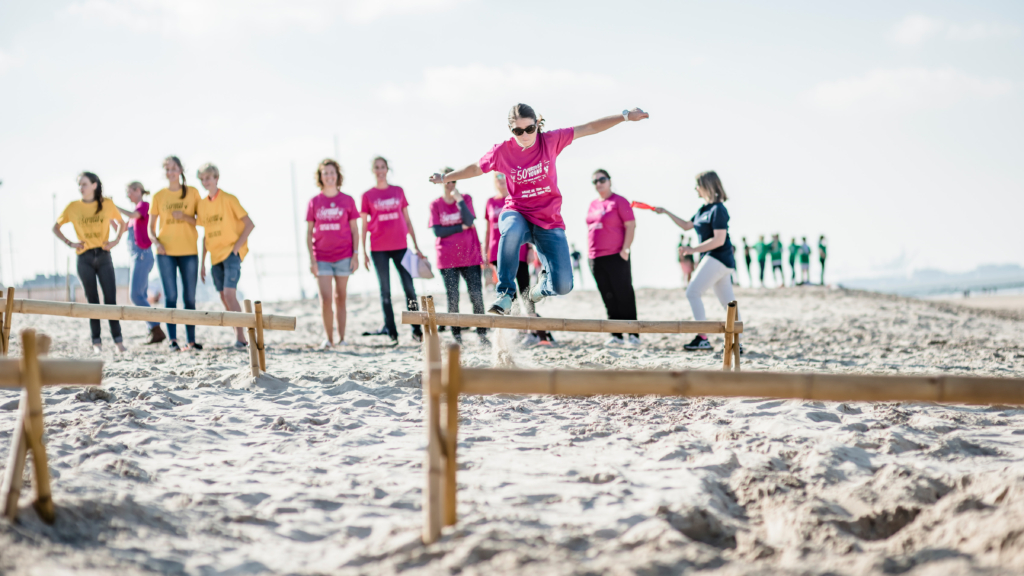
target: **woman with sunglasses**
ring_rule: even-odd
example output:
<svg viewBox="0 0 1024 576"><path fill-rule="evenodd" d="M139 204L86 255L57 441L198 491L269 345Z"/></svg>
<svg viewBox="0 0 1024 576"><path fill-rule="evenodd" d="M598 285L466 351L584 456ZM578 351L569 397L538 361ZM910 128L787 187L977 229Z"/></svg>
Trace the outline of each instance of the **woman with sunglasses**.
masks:
<svg viewBox="0 0 1024 576"><path fill-rule="evenodd" d="M727 309L729 302L734 300L731 278L736 268L733 249L728 232L729 215L724 205L728 198L720 179L713 170L698 175L695 190L705 203L689 221L680 218L660 206L654 210L659 214L667 214L677 226L685 230L695 230L700 242L697 246L680 248L683 254L703 254L696 273L685 292L692 309L694 320L703 321L707 318L701 297L709 289L713 289L722 306ZM709 351L713 349L705 334L699 334L683 349Z"/></svg>
<svg viewBox="0 0 1024 576"><path fill-rule="evenodd" d="M602 132L622 122L645 120L649 115L638 108L603 118L572 128L559 129L549 132L543 132L544 120L529 105L517 104L508 113L508 125L513 137L492 147L479 161L462 169L444 174L436 173L429 178L432 183L440 184L479 176L486 172L496 171L505 175L509 194L499 217L498 276L498 298L487 312L502 315L510 313L520 248L525 243L533 243L544 269L539 281L529 292L527 298L535 303L548 296L567 294L573 287L571 260L565 234L565 226L560 213L562 199L558 187L555 161L564 148L579 138Z"/></svg>
<svg viewBox="0 0 1024 576"><path fill-rule="evenodd" d="M588 255L591 270L610 319L615 320L637 320L636 300L631 277L630 248L634 238L636 222L632 208L628 200L612 191L610 174L602 168L592 174L592 183L599 196L590 205L586 219L588 230ZM632 346L640 346L639 334L630 334L625 342L621 333L613 333L606 345L621 345L627 342Z"/></svg>

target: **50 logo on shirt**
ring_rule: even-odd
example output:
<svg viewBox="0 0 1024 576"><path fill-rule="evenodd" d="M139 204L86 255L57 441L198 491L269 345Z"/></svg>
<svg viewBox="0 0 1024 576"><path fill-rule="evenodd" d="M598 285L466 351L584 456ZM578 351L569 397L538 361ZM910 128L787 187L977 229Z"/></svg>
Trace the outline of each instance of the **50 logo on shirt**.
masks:
<svg viewBox="0 0 1024 576"><path fill-rule="evenodd" d="M550 160L545 160L535 165L524 169L517 167L517 170L513 170L510 175L514 183L519 184L527 183L538 180L546 176L549 170Z"/></svg>

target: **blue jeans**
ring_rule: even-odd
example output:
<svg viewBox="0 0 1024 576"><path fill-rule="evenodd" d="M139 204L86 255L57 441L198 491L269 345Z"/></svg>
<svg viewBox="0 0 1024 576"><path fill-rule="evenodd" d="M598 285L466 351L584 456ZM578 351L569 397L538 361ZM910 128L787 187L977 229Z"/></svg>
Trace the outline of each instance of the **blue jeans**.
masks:
<svg viewBox="0 0 1024 576"><path fill-rule="evenodd" d="M165 294L165 308L176 308L177 300L177 271L180 271L183 290L183 302L185 310L195 310L195 296L198 274L198 255L178 256L170 256L157 254L157 262ZM195 343L195 326L186 325L187 343ZM177 333L175 324L167 324L167 333L170 340L175 341Z"/></svg>
<svg viewBox="0 0 1024 576"><path fill-rule="evenodd" d="M150 307L148 300L148 279L154 265L154 259L151 248L140 249L135 241L133 230L129 229L128 234L128 244L132 261L130 285L130 300L135 306L144 307ZM156 322L146 322L150 330L160 325Z"/></svg>
<svg viewBox="0 0 1024 576"><path fill-rule="evenodd" d="M498 249L498 293L513 296L516 290L515 281L518 268L520 247L525 243L533 243L543 268L548 273L541 286L541 293L545 296L569 294L573 287L573 275L568 244L563 229L545 229L529 222L518 212L506 210L499 217L499 230L501 234Z"/></svg>

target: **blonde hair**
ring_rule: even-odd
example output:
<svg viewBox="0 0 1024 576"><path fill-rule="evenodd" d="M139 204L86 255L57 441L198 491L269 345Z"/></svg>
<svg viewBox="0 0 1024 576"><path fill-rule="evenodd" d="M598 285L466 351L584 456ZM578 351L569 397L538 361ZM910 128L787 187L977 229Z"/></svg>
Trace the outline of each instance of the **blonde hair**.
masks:
<svg viewBox="0 0 1024 576"><path fill-rule="evenodd" d="M145 189L142 183L137 181L134 181L128 184L127 188L132 189L136 189L140 191L143 196L151 194Z"/></svg>
<svg viewBox="0 0 1024 576"><path fill-rule="evenodd" d="M197 171L197 177L202 179L203 174L208 173L213 173L214 177L219 179L220 175L219 170L213 163L208 162L199 167Z"/></svg>
<svg viewBox="0 0 1024 576"><path fill-rule="evenodd" d="M720 179L715 171L706 171L696 175L696 182L697 186L711 196L710 203L721 202L727 202L728 198Z"/></svg>

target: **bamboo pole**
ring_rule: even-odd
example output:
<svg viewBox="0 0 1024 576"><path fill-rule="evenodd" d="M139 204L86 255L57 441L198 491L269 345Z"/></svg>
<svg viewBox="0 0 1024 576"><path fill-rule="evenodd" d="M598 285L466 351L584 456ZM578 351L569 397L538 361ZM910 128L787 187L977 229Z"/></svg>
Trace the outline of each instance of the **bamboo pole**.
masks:
<svg viewBox="0 0 1024 576"><path fill-rule="evenodd" d="M422 537L424 544L431 544L439 540L443 523L442 494L441 486L443 472L442 467L440 429L440 361L432 359L440 353L435 349L436 341L431 338L424 340L425 352L423 381L424 425L427 436L427 445L424 468L426 475L423 506L424 516L424 529Z"/></svg>
<svg viewBox="0 0 1024 576"><path fill-rule="evenodd" d="M741 355L739 342L738 338L738 334L734 333L733 336L733 344L732 348L734 359L734 365L733 370L739 373L740 369L740 357ZM738 319L739 315L738 308L738 304L734 301L736 312L736 318Z"/></svg>
<svg viewBox="0 0 1024 576"><path fill-rule="evenodd" d="M725 322L709 321L656 321L563 319L543 317L531 317L440 313L435 313L435 322L440 325L470 328L474 327L576 332L627 333L725 333ZM402 324L425 324L428 320L429 312L402 311ZM740 334L743 330L743 322L735 322L735 331Z"/></svg>
<svg viewBox="0 0 1024 576"><path fill-rule="evenodd" d="M46 359L40 359L39 363L41 379L41 385L79 384L88 385L100 385L102 381L103 362L99 360ZM20 360L14 358L0 359L0 388L18 388L22 386L22 370Z"/></svg>
<svg viewBox="0 0 1024 576"><path fill-rule="evenodd" d="M256 344L255 327L248 327L248 338L249 344L250 360L252 376L257 379L260 375L260 366ZM253 310L251 301L247 299L244 302L244 309L247 314L252 314ZM252 319L256 319L254 315Z"/></svg>
<svg viewBox="0 0 1024 576"><path fill-rule="evenodd" d="M261 301L255 301L255 307L256 325L255 329L256 333L256 347L258 354L260 370L266 371L266 362L264 346L263 321L262 305Z"/></svg>
<svg viewBox="0 0 1024 576"><path fill-rule="evenodd" d="M18 504L22 486L28 448L25 430L25 420L27 415L28 397L28 390L24 389L22 393L19 408L18 418L12 436L9 455L2 486L0 486L0 503L3 514L11 523L16 520L18 513Z"/></svg>
<svg viewBox="0 0 1024 576"><path fill-rule="evenodd" d="M146 321L175 324L255 328L255 317L250 313L222 311L209 311L115 305L89 304L8 298L0 300L1 304L18 313L107 320L134 321ZM272 315L263 315L264 329L271 330L294 331L296 326L296 317Z"/></svg>
<svg viewBox="0 0 1024 576"><path fill-rule="evenodd" d="M5 311L5 319L3 328L2 339L3 356L9 354L9 344L10 334L13 323L13 314L15 306L14 293L14 287L8 287L6 301L4 305Z"/></svg>
<svg viewBox="0 0 1024 576"><path fill-rule="evenodd" d="M681 396L758 397L789 398L828 401L897 401L987 405L994 404L1024 405L1024 379L956 376L903 376L799 373L694 371L604 371L582 370L527 370L462 368L460 391L464 394L556 394L581 396L611 394Z"/></svg>
<svg viewBox="0 0 1024 576"><path fill-rule="evenodd" d="M723 352L723 370L730 370L732 363L732 351L735 344L735 337L734 330L737 312L736 306L736 302L733 301L728 304L726 324Z"/></svg>
<svg viewBox="0 0 1024 576"><path fill-rule="evenodd" d="M457 461L456 457L458 429L458 399L461 379L460 350L458 344L453 344L448 347L447 363L442 373L442 384L446 397L446 422L444 438L446 444L444 470L445 476L444 487L444 526L451 526L457 523Z"/></svg>
<svg viewBox="0 0 1024 576"><path fill-rule="evenodd" d="M28 448L32 453L32 457L34 473L33 480L36 496L33 506L42 520L48 524L54 524L55 514L51 494L47 457L43 440L44 430L41 391L41 381L39 363L37 352L35 330L27 329L22 333L23 361L23 382L27 396L27 417L25 421L25 429Z"/></svg>

